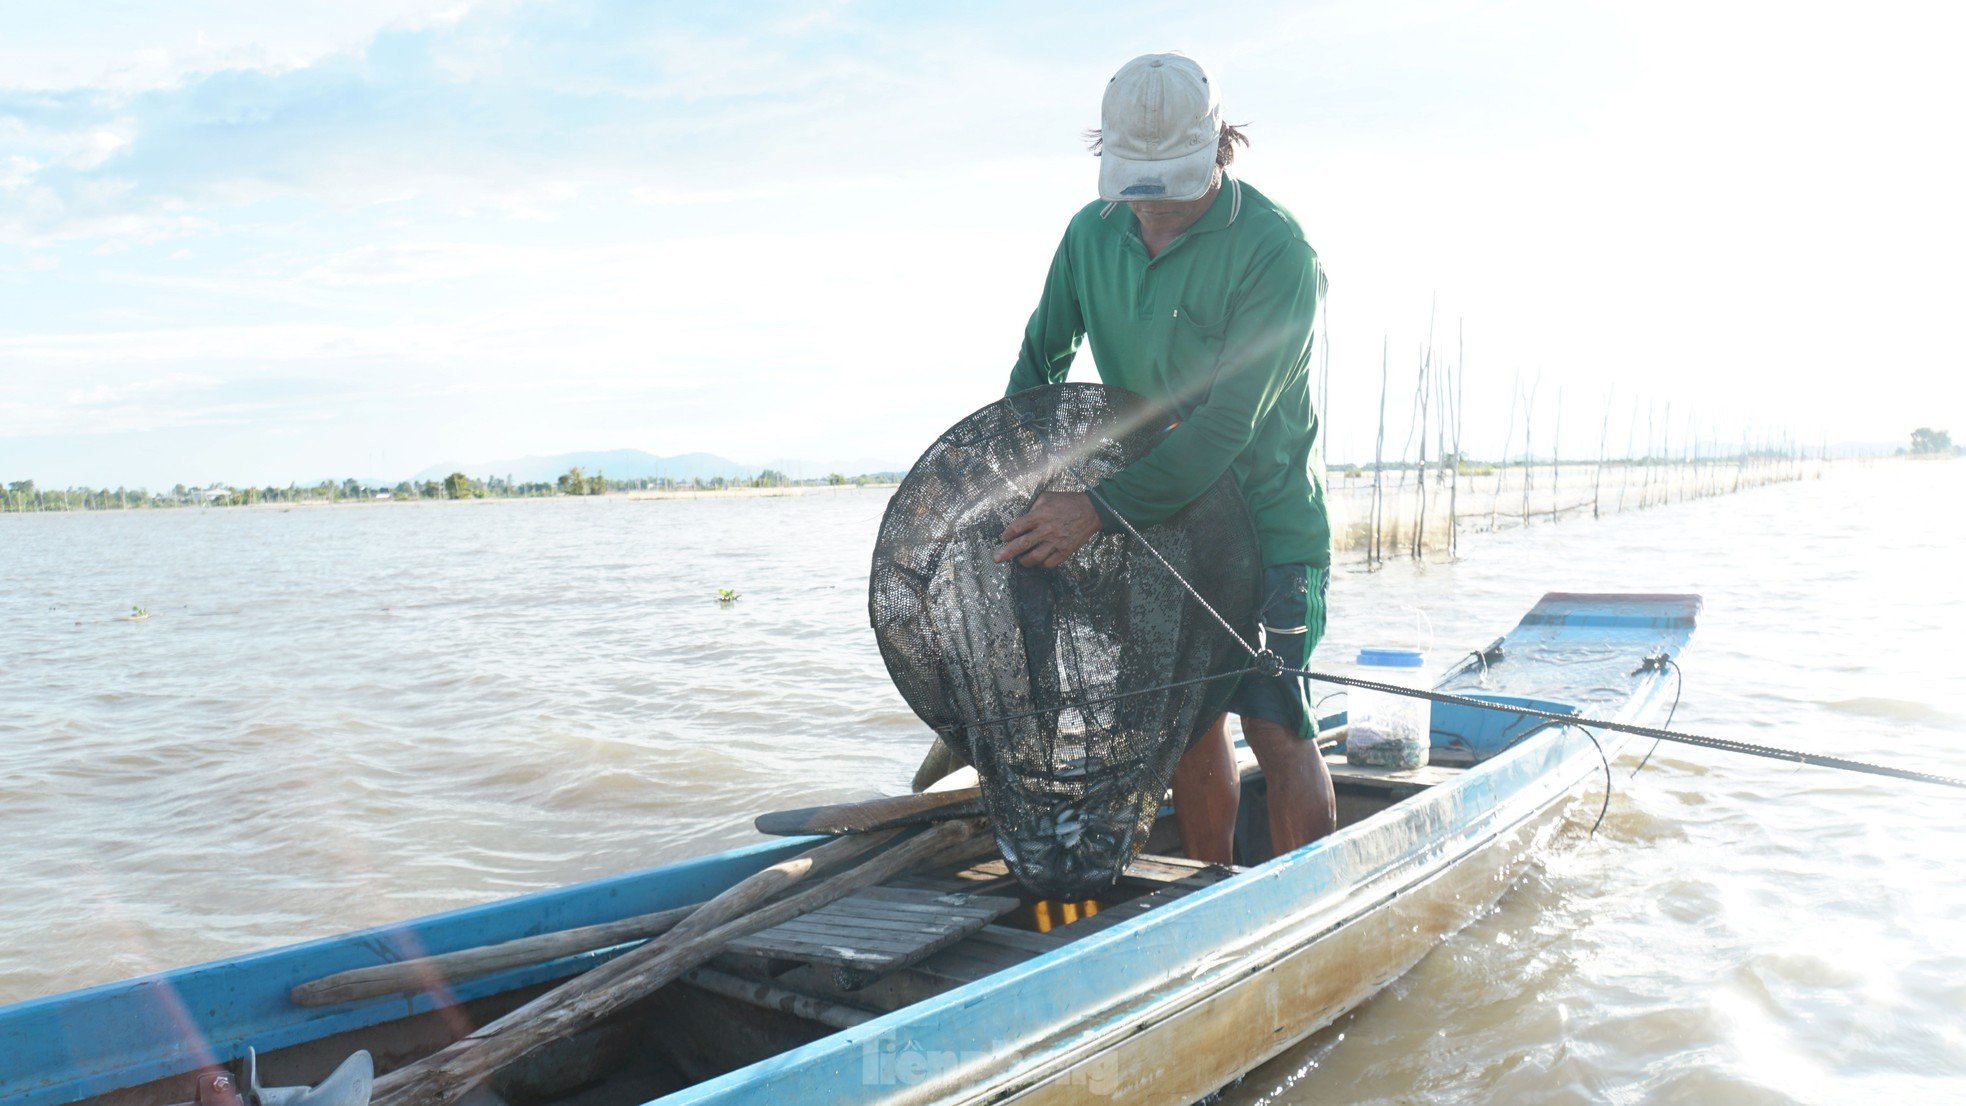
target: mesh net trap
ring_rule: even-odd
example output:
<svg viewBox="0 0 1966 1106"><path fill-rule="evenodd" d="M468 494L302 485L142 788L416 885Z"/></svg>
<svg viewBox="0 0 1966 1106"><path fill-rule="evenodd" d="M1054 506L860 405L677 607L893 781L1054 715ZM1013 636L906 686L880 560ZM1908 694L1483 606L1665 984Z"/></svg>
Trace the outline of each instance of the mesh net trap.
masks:
<svg viewBox="0 0 1966 1106"><path fill-rule="evenodd" d="M1102 532L1059 568L1044 570L993 562L1002 531L1045 491L1084 491L1151 451L1168 430L1166 416L1136 394L1092 384L1060 384L1016 393L976 412L947 431L923 454L892 497L878 534L870 582L870 615L884 660L901 695L923 720L975 766L1001 852L1018 878L1041 895L1076 900L1109 886L1144 845L1180 755L1220 714L1248 655L1239 640L1254 641L1261 575L1255 532L1240 496L1227 474L1168 521L1133 532Z"/></svg>

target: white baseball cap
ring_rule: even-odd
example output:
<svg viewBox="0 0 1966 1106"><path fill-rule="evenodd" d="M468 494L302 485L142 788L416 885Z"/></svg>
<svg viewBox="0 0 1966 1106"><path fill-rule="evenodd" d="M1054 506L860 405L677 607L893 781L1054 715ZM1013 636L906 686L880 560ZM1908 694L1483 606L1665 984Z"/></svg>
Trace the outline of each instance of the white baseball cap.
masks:
<svg viewBox="0 0 1966 1106"><path fill-rule="evenodd" d="M1146 200L1176 202L1201 198L1213 181L1221 124L1221 109L1216 90L1199 64L1181 53L1147 54L1127 62L1109 82L1103 98L1100 140L1099 196L1108 201Z"/></svg>

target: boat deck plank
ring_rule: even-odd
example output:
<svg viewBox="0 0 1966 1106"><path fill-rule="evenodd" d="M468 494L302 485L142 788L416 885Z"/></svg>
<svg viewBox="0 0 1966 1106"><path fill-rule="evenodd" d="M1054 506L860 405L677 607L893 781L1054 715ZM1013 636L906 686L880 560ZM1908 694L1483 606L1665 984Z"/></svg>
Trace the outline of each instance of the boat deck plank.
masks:
<svg viewBox="0 0 1966 1106"><path fill-rule="evenodd" d="M1102 910L1088 918L1043 933L997 924L985 925L917 963L848 989L815 968L801 968L781 977L789 983L845 995L858 1006L886 1011L898 1009L988 976L1126 921L1232 876L1237 870L1227 866L1198 864L1176 858L1162 858L1179 862L1171 866L1189 874L1161 885L1155 890Z"/></svg>
<svg viewBox="0 0 1966 1106"><path fill-rule="evenodd" d="M804 915L732 942L728 951L739 955L798 961L871 974L885 974L913 964L959 940L1020 905L1016 898L911 888L883 887L864 890Z"/></svg>
<svg viewBox="0 0 1966 1106"><path fill-rule="evenodd" d="M1107 929L1230 877L1238 870L1222 865L1208 865L1188 876L1167 884L1153 891L1102 910L1090 917L1051 932L1068 934L1068 940L1076 940Z"/></svg>

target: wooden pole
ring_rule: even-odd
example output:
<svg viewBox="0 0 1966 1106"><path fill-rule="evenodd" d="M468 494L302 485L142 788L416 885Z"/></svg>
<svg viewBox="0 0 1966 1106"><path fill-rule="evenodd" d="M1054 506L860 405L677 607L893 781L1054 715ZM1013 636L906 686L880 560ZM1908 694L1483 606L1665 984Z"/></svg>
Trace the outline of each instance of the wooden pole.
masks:
<svg viewBox="0 0 1966 1106"><path fill-rule="evenodd" d="M1504 482L1508 466L1508 454L1513 441L1513 424L1515 419L1517 404L1520 398L1520 368L1518 368L1513 379L1511 393L1511 406L1507 428L1497 467L1496 487L1491 503L1490 533L1494 532L1498 525L1499 504L1504 488Z"/></svg>
<svg viewBox="0 0 1966 1106"><path fill-rule="evenodd" d="M601 924L524 937L502 943L345 971L294 986L289 1000L301 1006L321 1006L390 994L426 991L441 992L456 982L504 969L538 963L631 942L649 939L668 931L698 908L691 905Z"/></svg>
<svg viewBox="0 0 1966 1106"><path fill-rule="evenodd" d="M683 982L706 991L765 1009L775 1010L817 1022L838 1029L850 1028L876 1018L878 1014L759 980L741 977L707 968L698 968L683 976Z"/></svg>
<svg viewBox="0 0 1966 1106"><path fill-rule="evenodd" d="M1656 403L1648 403L1647 412L1647 453L1645 459L1644 479L1641 492L1641 508L1650 506L1653 480L1653 465L1655 453L1656 435L1655 425Z"/></svg>
<svg viewBox="0 0 1966 1106"><path fill-rule="evenodd" d="M1691 488L1693 494L1689 494L1689 486L1686 475L1690 472L1696 474L1697 468L1695 461L1697 445L1697 424L1689 412L1688 421L1688 432L1682 447L1682 467L1681 496L1682 502L1689 498L1695 498L1697 491L1696 480Z"/></svg>
<svg viewBox="0 0 1966 1106"><path fill-rule="evenodd" d="M1417 496L1418 506L1411 547L1411 556L1417 561L1424 559L1423 550L1427 501L1427 449L1431 347L1429 342L1429 347L1423 354L1419 371L1416 395L1418 426L1417 483Z"/></svg>
<svg viewBox="0 0 1966 1106"><path fill-rule="evenodd" d="M926 786L922 792L853 802L767 812L754 819L754 827L761 833L785 836L813 834L858 834L975 816L985 812L978 787L931 790Z"/></svg>
<svg viewBox="0 0 1966 1106"><path fill-rule="evenodd" d="M1601 518L1601 492L1602 476L1608 448L1608 427L1615 391L1615 384L1607 389L1604 406L1600 440L1600 450L1594 474L1593 501L1593 519Z"/></svg>
<svg viewBox="0 0 1966 1106"><path fill-rule="evenodd" d="M888 840L888 834L839 839L747 878L710 901L667 934L541 996L433 1054L375 1081L372 1106L440 1106L455 1102L505 1066L554 1041L587 1029L717 955L732 941L802 915L928 861L987 841L985 819L944 822L865 862L841 871L804 891L760 908L760 903L813 872L862 855Z"/></svg>
<svg viewBox="0 0 1966 1106"><path fill-rule="evenodd" d="M1560 456L1560 442L1563 388L1558 386L1555 423L1552 447L1552 505L1551 520L1553 524L1560 520L1561 481Z"/></svg>
<svg viewBox="0 0 1966 1106"><path fill-rule="evenodd" d="M1465 376L1465 348L1464 319L1457 322L1457 363L1455 367L1453 452L1454 456L1454 470L1450 485L1449 499L1450 537L1450 559L1458 559L1458 477L1465 460L1462 450L1463 407Z"/></svg>
<svg viewBox="0 0 1966 1106"><path fill-rule="evenodd" d="M1659 456L1664 469L1661 474L1661 504L1671 504L1672 475L1670 432L1671 403L1669 399L1665 404L1664 413L1660 426L1660 441Z"/></svg>
<svg viewBox="0 0 1966 1106"><path fill-rule="evenodd" d="M1636 398L1634 396L1631 421L1628 431L1628 441L1622 468L1617 510L1622 512L1629 481L1629 477L1634 458L1633 454L1638 412Z"/></svg>
<svg viewBox="0 0 1966 1106"><path fill-rule="evenodd" d="M1527 526L1530 520L1530 502L1532 481L1533 439L1533 413L1535 397L1540 385L1540 371L1534 379L1525 404L1525 448L1523 466L1523 477L1524 483L1522 513L1522 525Z"/></svg>
<svg viewBox="0 0 1966 1106"><path fill-rule="evenodd" d="M1382 388L1374 459L1374 477L1370 533L1368 541L1368 568L1376 566L1381 561L1380 530L1383 509L1383 451L1385 435L1385 419L1389 379L1389 341L1382 336Z"/></svg>

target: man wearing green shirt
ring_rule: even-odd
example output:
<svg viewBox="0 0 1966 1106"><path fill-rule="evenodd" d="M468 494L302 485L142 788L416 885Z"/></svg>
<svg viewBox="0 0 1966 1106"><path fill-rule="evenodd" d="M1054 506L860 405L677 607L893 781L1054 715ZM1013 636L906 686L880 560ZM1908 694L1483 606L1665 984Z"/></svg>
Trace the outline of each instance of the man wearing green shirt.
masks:
<svg viewBox="0 0 1966 1106"><path fill-rule="evenodd" d="M1063 381L1082 338L1090 341L1102 380L1165 406L1175 427L1152 452L1097 487L1098 500L1083 493L1046 493L1005 530L997 560L1049 568L1061 564L1100 531L1152 525L1170 517L1229 471L1253 515L1264 563L1263 643L1292 668L1302 668L1323 630L1330 539L1308 378L1312 329L1326 287L1322 268L1291 215L1251 187L1224 174L1243 135L1222 123L1218 94L1202 67L1179 53L1134 58L1109 82L1101 109L1099 200L1078 211L1058 248L1011 374L1009 392ZM1271 841L1279 855L1335 829L1335 802L1302 680L1245 676L1229 704L1267 777ZM1188 857L1230 863L1240 786L1224 717L1185 753L1174 776L1176 817Z"/></svg>

